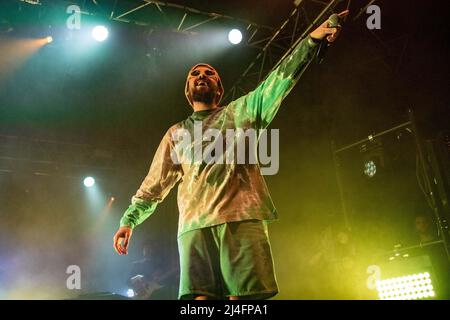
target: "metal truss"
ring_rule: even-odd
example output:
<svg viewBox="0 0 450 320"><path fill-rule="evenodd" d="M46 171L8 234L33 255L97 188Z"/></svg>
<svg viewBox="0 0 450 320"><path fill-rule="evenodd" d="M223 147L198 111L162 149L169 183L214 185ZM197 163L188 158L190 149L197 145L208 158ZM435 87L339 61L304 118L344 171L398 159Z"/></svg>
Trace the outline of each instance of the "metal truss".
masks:
<svg viewBox="0 0 450 320"><path fill-rule="evenodd" d="M116 0L113 8L109 16L110 19L115 21L131 23L146 26L151 24L147 21L139 21L134 18L130 17L131 14L150 6L156 7L158 12L163 15L176 12L181 13L180 17L171 21L167 21L171 26L171 30L184 33L191 32L213 21L219 20L235 22L247 26L248 29L257 30L273 30L272 27L263 25L247 20L222 14L212 12L208 12L181 5L167 2L146 0L140 1L141 3L133 8L118 14L116 8L118 0Z"/></svg>
<svg viewBox="0 0 450 320"><path fill-rule="evenodd" d="M257 50L256 58L252 61L228 92L224 99L226 102L248 92L257 86L264 76L274 69L284 57L288 55L297 44L320 22L326 18L342 0L321 1L317 0L298 0L294 1L295 8L284 22L277 29L269 26L258 24L254 22L239 18L217 13L204 11L194 8L168 2L148 0L133 1L115 0L79 0L78 2L83 14L94 16L105 17L110 20L115 21L150 27L155 27L155 22L150 18L156 14L161 17L165 27L175 32L190 34L201 32L202 28L212 23L239 26L246 29L245 45Z"/></svg>
<svg viewBox="0 0 450 320"><path fill-rule="evenodd" d="M376 42L382 51L382 54L375 55L368 59L362 59L359 61L359 65L367 65L375 61L383 60L389 57L390 63L386 63L386 64L394 74L398 74L406 57L407 59L407 50L410 44L412 36L412 32L401 32L389 34L384 34L380 37L378 30L369 30L369 34L376 40ZM357 21L366 12L367 8L376 2L376 0L370 0L365 6L361 8L359 12L354 16L353 21Z"/></svg>
<svg viewBox="0 0 450 320"><path fill-rule="evenodd" d="M334 164L341 205L345 225L350 231L352 228L349 219L347 207L347 202L344 195L344 187L342 174L340 154L351 149L358 147L362 150L367 148L366 144L375 142L383 136L404 130L408 131L413 137L417 155L416 172L419 186L423 193L427 202L434 214L436 225L439 231L439 241L434 242L443 244L447 259L450 263L450 236L448 222L448 197L446 190L445 172L439 167L436 155L436 148L430 140L426 141L421 137L421 133L418 128L416 119L413 111L409 109L408 114L409 120L396 126L345 146L338 148L332 143ZM443 148L445 139L438 136ZM411 249L412 247L404 249Z"/></svg>
<svg viewBox="0 0 450 320"><path fill-rule="evenodd" d="M318 23L323 21L334 9L341 0L324 1L306 0L298 0L294 2L296 6L287 19L270 35L258 40L254 40L251 36L248 43L251 46L258 46L260 50L256 57L245 70L232 87L224 99L226 102L231 101L240 96L247 93L255 88L268 73L276 68L281 62L296 46L305 36L309 34Z"/></svg>
<svg viewBox="0 0 450 320"><path fill-rule="evenodd" d="M211 22L220 22L234 23L238 25L243 25L255 32L255 30L264 30L273 31L273 27L256 23L248 20L219 13L203 11L198 9L178 4L168 2L147 0L132 1L118 0L78 0L70 1L60 0L56 1L44 0L16 0L19 2L42 7L51 6L61 6L78 5L80 8L80 13L84 15L95 16L106 19L119 22L151 27L155 25L149 14L159 14L164 20L164 26L176 32L185 33L192 33Z"/></svg>
<svg viewBox="0 0 450 320"><path fill-rule="evenodd" d="M244 44L259 51L256 57L237 80L225 96L224 101L235 99L239 95L247 93L257 85L269 71L274 69L284 57L288 55L292 50L312 29L319 22L332 12L335 7L341 0L322 1L314 0L296 0L294 9L289 16L278 29L268 26L258 24L247 20L221 14L203 11L193 8L171 3L159 1L144 0L132 8L119 13L116 7L119 0L116 0L108 18L112 20L147 26L151 25L146 21L139 21L131 16L139 11L152 6L162 15L167 15L171 10L171 19L167 19L170 29L176 32L187 33L199 31L201 27L213 22L236 23L246 27L246 39ZM183 14L177 19L173 19L174 10Z"/></svg>
<svg viewBox="0 0 450 320"><path fill-rule="evenodd" d="M149 27L156 27L150 16L161 15L165 27L175 32L188 33L202 32L202 28L212 23L222 23L223 25L244 26L246 30L245 45L257 51L257 56L245 70L232 87L224 100L233 99L238 95L254 89L267 73L276 67L311 30L328 15L332 13L339 0L322 1L312 0L296 0L294 9L286 20L276 29L272 27L259 24L243 19L216 13L203 11L193 8L167 2L146 0L140 1L108 0L81 0L68 2L63 0L48 2L50 0L30 1L19 0L19 3L26 3L41 8L48 6L79 4L82 14L105 18L109 20ZM34 174L46 175L67 172L73 173L77 176L83 174L88 169L104 172L113 172L120 166L119 161L112 153L105 153L90 146L40 140L27 140L16 137L0 136L0 171L6 172L27 170Z"/></svg>

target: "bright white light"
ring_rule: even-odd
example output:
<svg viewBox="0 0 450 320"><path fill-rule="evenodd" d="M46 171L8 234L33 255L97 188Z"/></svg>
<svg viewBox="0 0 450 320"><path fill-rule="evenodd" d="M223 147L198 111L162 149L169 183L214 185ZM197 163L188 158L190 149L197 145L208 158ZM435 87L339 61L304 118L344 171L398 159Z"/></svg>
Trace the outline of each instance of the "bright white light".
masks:
<svg viewBox="0 0 450 320"><path fill-rule="evenodd" d="M435 293L433 289L431 277L429 273L420 273L416 274L408 275L405 276L381 280L377 281L377 288L380 299L385 300L385 299L392 300L413 300L434 297Z"/></svg>
<svg viewBox="0 0 450 320"><path fill-rule="evenodd" d="M53 37L51 36L47 36L46 39L47 43L51 43L53 41Z"/></svg>
<svg viewBox="0 0 450 320"><path fill-rule="evenodd" d="M235 45L239 44L242 40L242 33L238 29L234 29L229 32L228 38L231 43Z"/></svg>
<svg viewBox="0 0 450 320"><path fill-rule="evenodd" d="M92 177L86 177L83 182L85 186L89 188L90 187L92 187L95 183L95 179Z"/></svg>
<svg viewBox="0 0 450 320"><path fill-rule="evenodd" d="M97 26L93 28L92 32L92 36L95 40L100 42L105 40L108 36L109 33L107 28L103 26Z"/></svg>
<svg viewBox="0 0 450 320"><path fill-rule="evenodd" d="M372 160L368 161L364 164L364 173L370 178L374 176L376 174L377 170L375 162Z"/></svg>
<svg viewBox="0 0 450 320"><path fill-rule="evenodd" d="M128 289L126 295L128 295L126 296L130 298L134 297L135 293L133 290L134 289Z"/></svg>

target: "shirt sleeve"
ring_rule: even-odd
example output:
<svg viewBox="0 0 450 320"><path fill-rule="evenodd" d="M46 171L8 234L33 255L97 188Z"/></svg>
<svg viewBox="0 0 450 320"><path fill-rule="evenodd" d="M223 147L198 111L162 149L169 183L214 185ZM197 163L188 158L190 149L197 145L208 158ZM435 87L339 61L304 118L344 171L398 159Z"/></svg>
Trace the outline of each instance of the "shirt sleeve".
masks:
<svg viewBox="0 0 450 320"><path fill-rule="evenodd" d="M283 100L293 88L306 68L312 60L318 48L318 43L309 36L299 43L294 49L292 53L285 58L275 70L271 72L261 84L253 91L233 102L230 105L234 104L235 108L244 108L236 114L244 113L257 128L266 128L274 118Z"/></svg>
<svg viewBox="0 0 450 320"><path fill-rule="evenodd" d="M169 130L163 138L155 154L148 173L137 192L132 198L131 204L125 212L120 221L120 226L128 226L132 228L140 224L148 218L155 210L158 204L163 201L169 192L182 177L182 170L181 165L174 161L174 144Z"/></svg>

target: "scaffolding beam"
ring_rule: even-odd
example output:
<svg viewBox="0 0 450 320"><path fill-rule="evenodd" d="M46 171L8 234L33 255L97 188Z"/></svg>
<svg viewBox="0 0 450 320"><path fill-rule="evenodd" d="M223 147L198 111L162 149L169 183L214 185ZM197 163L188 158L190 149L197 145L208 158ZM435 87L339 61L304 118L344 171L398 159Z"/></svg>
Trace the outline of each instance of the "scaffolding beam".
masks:
<svg viewBox="0 0 450 320"><path fill-rule="evenodd" d="M234 90L235 87L244 88L243 92L246 93L254 89L260 83L265 72L265 76L277 67L281 62L316 25L325 18L326 14L332 12L340 0L333 0L327 3L308 0L296 1L296 6L287 19L269 36L248 44L252 45L257 44L261 45L260 51L252 62L248 66L234 84L229 92L224 98L225 103L232 101L237 98L236 94L239 90ZM267 52L270 57L277 54L275 65L271 60L268 68L267 56ZM311 20L305 13L314 13L315 18L312 23L306 23ZM258 76L256 79L251 75L257 72ZM278 56L275 49L282 49ZM308 5L308 10L304 8Z"/></svg>

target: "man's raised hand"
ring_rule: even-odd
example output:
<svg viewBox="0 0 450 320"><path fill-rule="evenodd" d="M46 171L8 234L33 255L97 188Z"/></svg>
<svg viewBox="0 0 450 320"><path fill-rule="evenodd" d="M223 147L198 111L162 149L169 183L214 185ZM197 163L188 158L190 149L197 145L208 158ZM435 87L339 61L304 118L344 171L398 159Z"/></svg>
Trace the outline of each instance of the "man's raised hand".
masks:
<svg viewBox="0 0 450 320"><path fill-rule="evenodd" d="M338 36L340 32L341 27L333 28L329 28L329 22L328 20L323 23L316 29L312 32L311 31L310 36L314 39L321 40L325 38L326 37L328 42L334 42ZM349 14L349 10L346 10L338 14L340 20L341 19L345 17Z"/></svg>

